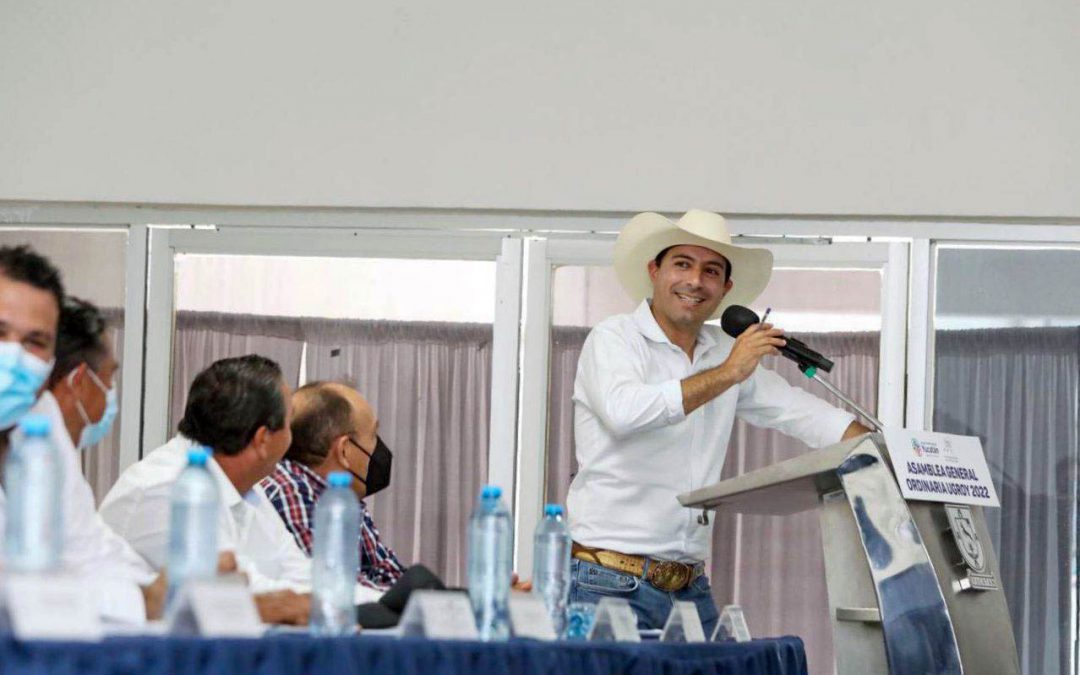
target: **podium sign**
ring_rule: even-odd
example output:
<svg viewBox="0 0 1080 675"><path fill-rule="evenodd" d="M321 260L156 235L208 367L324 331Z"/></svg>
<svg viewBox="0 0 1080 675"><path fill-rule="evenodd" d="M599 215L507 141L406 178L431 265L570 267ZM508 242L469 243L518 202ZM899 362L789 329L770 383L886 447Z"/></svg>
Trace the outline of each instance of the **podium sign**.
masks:
<svg viewBox="0 0 1080 675"><path fill-rule="evenodd" d="M883 431L895 474L904 498L909 500L996 507L1000 506L980 442L978 437L894 428L890 428Z"/></svg>

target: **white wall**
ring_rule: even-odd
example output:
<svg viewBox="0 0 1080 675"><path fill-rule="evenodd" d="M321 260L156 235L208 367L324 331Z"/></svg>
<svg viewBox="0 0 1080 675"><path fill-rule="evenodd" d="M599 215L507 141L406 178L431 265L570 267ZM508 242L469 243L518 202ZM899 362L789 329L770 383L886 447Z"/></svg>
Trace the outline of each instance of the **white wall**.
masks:
<svg viewBox="0 0 1080 675"><path fill-rule="evenodd" d="M710 208L729 212L1080 216L1080 77L1079 4L1071 0L958 0L792 2L779 0L591 3L392 2L248 0L160 3L141 0L7 0L0 19L0 199L153 202L201 204L486 207L614 210Z"/></svg>

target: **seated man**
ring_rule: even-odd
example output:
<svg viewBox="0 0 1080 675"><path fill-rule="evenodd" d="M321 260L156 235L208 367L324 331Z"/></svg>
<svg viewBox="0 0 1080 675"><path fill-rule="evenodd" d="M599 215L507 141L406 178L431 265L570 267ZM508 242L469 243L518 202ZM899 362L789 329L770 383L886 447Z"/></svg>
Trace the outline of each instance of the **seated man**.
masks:
<svg viewBox="0 0 1080 675"><path fill-rule="evenodd" d="M51 419L51 440L60 455L64 471L64 566L70 570L91 573L99 579L107 578L115 582L104 596L111 606L106 613L111 618L138 622L145 618L160 618L167 584L163 574L157 574L125 541L111 530L97 514L93 494L80 469L80 452L97 444L106 436L117 413L115 379L118 367L104 317L92 304L68 296L62 305L55 354L55 364L46 386L33 411ZM128 589L136 590L133 598Z"/></svg>
<svg viewBox="0 0 1080 675"><path fill-rule="evenodd" d="M241 571L247 575L264 621L274 623L306 623L310 602L311 563L300 550L257 485L273 469L291 443L289 390L276 363L262 356L250 355L219 360L197 375L191 387L178 435L125 471L103 501L100 511L104 520L158 570L166 564L169 535L170 496L173 483L186 464L188 450L197 445L213 449L213 455L207 466L216 480L222 505L218 526L218 549L234 551Z"/></svg>
<svg viewBox="0 0 1080 675"><path fill-rule="evenodd" d="M378 422L372 408L356 390L343 384L328 382L314 382L299 388L293 395L292 442L284 458L261 484L270 500L300 547L310 556L312 551L315 504L327 486L327 476L333 471L347 471L353 475L352 488L360 500L388 486L392 456L377 434ZM362 517L359 541L360 563L357 578L360 583L382 590L389 588L402 576L404 569L391 549L381 542L379 533L369 513L361 500Z"/></svg>

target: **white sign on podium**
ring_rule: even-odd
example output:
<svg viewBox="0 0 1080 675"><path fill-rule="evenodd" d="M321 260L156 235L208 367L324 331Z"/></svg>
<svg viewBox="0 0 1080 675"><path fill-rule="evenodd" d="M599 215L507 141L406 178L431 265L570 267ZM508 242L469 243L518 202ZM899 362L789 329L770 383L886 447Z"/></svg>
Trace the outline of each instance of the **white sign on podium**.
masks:
<svg viewBox="0 0 1080 675"><path fill-rule="evenodd" d="M975 437L887 427L883 433L899 486L905 499L994 507L1000 506L979 438Z"/></svg>

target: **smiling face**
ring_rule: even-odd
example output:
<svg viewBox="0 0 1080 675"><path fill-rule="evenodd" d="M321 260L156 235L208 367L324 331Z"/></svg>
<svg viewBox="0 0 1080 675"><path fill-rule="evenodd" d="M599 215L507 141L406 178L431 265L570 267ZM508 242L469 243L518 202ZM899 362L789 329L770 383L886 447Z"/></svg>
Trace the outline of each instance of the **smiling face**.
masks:
<svg viewBox="0 0 1080 675"><path fill-rule="evenodd" d="M649 261L648 270L653 287L652 310L661 326L667 324L678 329L697 331L704 322L710 318L733 285L731 279L725 280L728 261L719 253L703 247L688 245L682 245L669 248L658 266L655 261Z"/></svg>

